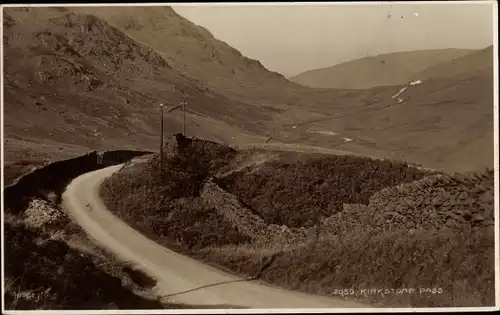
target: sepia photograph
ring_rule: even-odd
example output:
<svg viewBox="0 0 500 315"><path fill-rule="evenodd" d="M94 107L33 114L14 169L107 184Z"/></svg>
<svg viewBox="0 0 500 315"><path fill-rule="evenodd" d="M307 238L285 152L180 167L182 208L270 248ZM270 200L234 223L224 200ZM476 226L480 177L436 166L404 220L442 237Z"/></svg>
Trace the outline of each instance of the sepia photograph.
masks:
<svg viewBox="0 0 500 315"><path fill-rule="evenodd" d="M155 3L4 4L1 11L2 227L2 314L18 314L28 311L65 311L74 314L231 313L428 311L497 310L499 305L498 208L498 5L496 1L366 2Z"/></svg>

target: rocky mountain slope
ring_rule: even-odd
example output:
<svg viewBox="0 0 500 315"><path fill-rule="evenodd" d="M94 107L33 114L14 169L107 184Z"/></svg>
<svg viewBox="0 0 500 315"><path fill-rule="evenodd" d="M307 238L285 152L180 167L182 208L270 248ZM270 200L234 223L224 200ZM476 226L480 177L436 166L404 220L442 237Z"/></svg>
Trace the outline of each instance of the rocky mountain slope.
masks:
<svg viewBox="0 0 500 315"><path fill-rule="evenodd" d="M245 57L237 50L216 38L206 29L191 22L180 16L171 7L122 7L111 10L101 10L97 8L80 8L76 10L97 15L128 34L138 41L156 50L177 68L190 76L198 79L214 89L219 89L232 94L237 94L241 91L257 91L262 92L276 87L287 88L297 88L295 84L288 82L282 75L265 69L259 61Z"/></svg>
<svg viewBox="0 0 500 315"><path fill-rule="evenodd" d="M30 160L57 155L65 156L91 149L110 147L132 147L153 148L157 146L159 130L159 102L173 107L186 98L189 102L188 131L205 137L227 141L235 134L252 132L257 134L261 127L258 122L272 119L265 109L254 110L251 106L210 91L198 81L173 68L171 64L154 50L139 43L97 16L77 13L63 8L9 8L4 10L5 102L4 110L7 159L28 164ZM166 115L165 129L167 133L181 130L182 117L178 112ZM244 131L238 124L248 117L253 117L255 121L247 121Z"/></svg>

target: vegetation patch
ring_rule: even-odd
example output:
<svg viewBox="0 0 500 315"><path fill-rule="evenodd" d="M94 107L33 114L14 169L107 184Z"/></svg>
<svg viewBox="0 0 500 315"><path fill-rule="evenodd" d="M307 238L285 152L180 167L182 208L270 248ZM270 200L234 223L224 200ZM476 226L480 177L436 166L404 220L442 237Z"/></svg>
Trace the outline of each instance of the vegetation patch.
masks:
<svg viewBox="0 0 500 315"><path fill-rule="evenodd" d="M220 186L237 196L245 204L259 213L264 220L270 224L286 225L290 227L310 227L318 222L318 218L331 215L342 211L344 203L355 204L367 204L371 195L384 188L420 179L429 173L402 163L375 160L368 158L352 156L321 156L290 163L275 161L266 164L256 172L240 171L218 180Z"/></svg>
<svg viewBox="0 0 500 315"><path fill-rule="evenodd" d="M342 297L387 306L438 307L481 306L494 305L493 170L475 174L443 174L417 169L402 163L347 156L300 155L258 152L252 160L250 151L237 152L219 145L176 135L165 144L165 168L162 175L157 156L144 163L130 164L106 180L101 187L101 195L108 208L143 233L168 247L245 277L256 278L291 289L330 296L339 296L339 289L353 289ZM406 294L389 293L381 294L365 293L369 289L404 290Z"/></svg>
<svg viewBox="0 0 500 315"><path fill-rule="evenodd" d="M120 278L109 274L95 264L95 259L90 253L86 253L68 245L65 240L65 233L61 230L28 227L20 221L6 220L4 228L5 244L5 264L6 286L5 299L6 309L24 310L73 309L153 309L166 308L160 302L141 297L128 288L124 287ZM70 223L60 221L61 225Z"/></svg>

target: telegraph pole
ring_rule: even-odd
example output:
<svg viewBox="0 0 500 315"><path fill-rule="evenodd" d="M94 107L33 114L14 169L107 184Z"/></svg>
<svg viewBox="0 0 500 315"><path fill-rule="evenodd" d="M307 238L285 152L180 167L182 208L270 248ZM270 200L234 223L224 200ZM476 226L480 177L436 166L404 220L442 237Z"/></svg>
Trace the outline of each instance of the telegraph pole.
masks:
<svg viewBox="0 0 500 315"><path fill-rule="evenodd" d="M186 102L184 101L182 101L183 115L183 134L185 138L186 136L186 113L185 108Z"/></svg>
<svg viewBox="0 0 500 315"><path fill-rule="evenodd" d="M183 135L186 136L186 98L186 94L183 89L184 88L179 88L174 86L174 88L181 92L183 100L182 99L181 104L183 111Z"/></svg>
<svg viewBox="0 0 500 315"><path fill-rule="evenodd" d="M164 128L164 116L163 111L164 107L163 103L160 104L161 120L161 126L160 145L160 169L162 176L163 174L163 169L164 171L163 164L163 146Z"/></svg>

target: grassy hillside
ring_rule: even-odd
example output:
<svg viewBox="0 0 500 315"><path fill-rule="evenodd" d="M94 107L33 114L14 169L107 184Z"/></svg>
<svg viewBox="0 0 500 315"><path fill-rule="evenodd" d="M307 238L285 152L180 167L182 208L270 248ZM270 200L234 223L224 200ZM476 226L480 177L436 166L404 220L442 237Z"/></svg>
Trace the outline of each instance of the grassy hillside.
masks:
<svg viewBox="0 0 500 315"><path fill-rule="evenodd" d="M9 162L33 165L30 161L57 157L64 158L87 150L118 147L155 148L160 130L159 103L177 104L188 96L188 133L212 139L230 141L232 136L249 133L260 133L262 121L271 121L271 110L259 109L210 91L202 84L176 69L158 53L132 39L97 16L75 13L65 8L8 8L4 10L5 103L4 107L6 146L6 158ZM181 131L182 116L177 112L165 116L165 132ZM241 128L241 121L245 121L245 129Z"/></svg>
<svg viewBox="0 0 500 315"><path fill-rule="evenodd" d="M413 78L423 80L443 78L450 78L484 72L493 75L493 62L494 58L493 53L493 46L488 47L468 54L433 66L413 75Z"/></svg>
<svg viewBox="0 0 500 315"><path fill-rule="evenodd" d="M308 130L329 130L339 133L340 137L353 138L351 142L344 143L338 148L354 152L372 152L376 156L383 156L416 162L429 167L440 168L450 171L463 171L480 170L485 167L493 168L493 114L493 78L489 72L458 77L430 80L414 86L409 86L397 98L393 98L403 87L393 87L391 95L382 98L375 94L370 102L358 110L353 110L351 114L335 114L327 118L304 124L302 128ZM323 136L317 140L317 145L326 146L333 145L339 141L336 136ZM475 158L471 159L469 154L474 154Z"/></svg>
<svg viewBox="0 0 500 315"><path fill-rule="evenodd" d="M439 64L465 55L471 52L470 50L454 49L445 49L441 50L428 50L392 53L388 54L383 54L372 57L367 57L349 61L331 67L312 70L299 74L290 78L291 81L307 86L319 88L331 88L364 89L379 86L394 86L406 84L414 74L419 72L431 66Z"/></svg>
<svg viewBox="0 0 500 315"><path fill-rule="evenodd" d="M78 8L72 9L97 15L128 34L138 41L156 50L161 54L179 70L207 84L210 88L220 90L230 95L250 96L241 91L250 91L263 93L276 87L289 89L294 88L295 84L290 83L280 74L267 70L259 61L245 57L241 53L224 42L217 39L206 29L191 22L177 14L171 7L121 7L110 10L101 10L97 8Z"/></svg>

